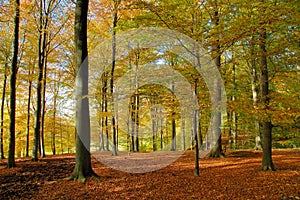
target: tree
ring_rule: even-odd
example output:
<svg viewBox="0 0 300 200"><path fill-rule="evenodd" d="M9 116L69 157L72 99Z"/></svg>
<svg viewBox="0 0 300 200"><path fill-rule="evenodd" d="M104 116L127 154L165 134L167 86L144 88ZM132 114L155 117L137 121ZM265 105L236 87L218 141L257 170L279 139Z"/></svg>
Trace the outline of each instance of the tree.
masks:
<svg viewBox="0 0 300 200"><path fill-rule="evenodd" d="M34 137L32 153L32 161L38 161L38 152L39 148L43 148L43 144L42 142L42 147L40 146L41 130L41 125L42 103L42 91L44 63L45 59L46 41L45 37L46 33L45 29L47 29L48 23L48 18L46 18L46 22L44 24L43 13L43 1L40 1L39 10L39 27L38 32L39 30L38 45L38 77L37 81L36 98L36 105L37 103L36 109L35 124L34 133ZM43 149L41 152L42 152L43 155Z"/></svg>
<svg viewBox="0 0 300 200"><path fill-rule="evenodd" d="M193 138L195 142L195 163L194 176L199 176L199 170L200 172L199 165L199 148L198 133L197 129L201 128L196 126L198 126L199 116L199 110L195 110L194 113L193 130L193 134L194 138ZM195 85L194 83L195 91L195 95L197 95L197 85L198 79L195 79Z"/></svg>
<svg viewBox="0 0 300 200"><path fill-rule="evenodd" d="M175 111L174 112L175 108L173 108L174 110L172 112L172 117L171 121L172 129L172 136L171 151L176 151L176 126ZM173 83L171 87L172 92L174 92L174 88L175 90ZM175 99L174 94L172 97L172 103L174 103Z"/></svg>
<svg viewBox="0 0 300 200"><path fill-rule="evenodd" d="M96 176L92 169L91 163L91 159L89 150L90 144L90 125L89 106L89 102L87 97L88 91L88 60L87 37L87 19L88 7L89 1L81 0L77 0L76 4L75 13L75 64L77 73L76 94L76 135L76 163L72 174L69 180L80 180L85 182L87 177L92 176Z"/></svg>
<svg viewBox="0 0 300 200"><path fill-rule="evenodd" d="M30 156L29 155L29 143L30 127L30 107L31 101L32 85L32 81L31 74L33 70L32 70L30 65L32 64L30 63L28 71L28 92L27 109L27 114L26 131L26 157ZM34 64L33 65L34 67Z"/></svg>
<svg viewBox="0 0 300 200"><path fill-rule="evenodd" d="M223 157L224 155L222 151L222 144L221 129L220 129L222 117L221 119L221 112L219 106L222 99L222 93L220 83L221 85L220 81L216 78L214 81L214 89L215 97L213 100L214 102L212 103L213 109L212 117L213 133L213 137L218 137L215 145L212 149L209 156L212 157ZM221 66L221 51L220 42L218 36L215 42L212 46L213 53L216 55L214 59L217 69L220 70ZM215 8L214 15L212 18L212 21L216 28L218 28L220 19L218 8Z"/></svg>
<svg viewBox="0 0 300 200"><path fill-rule="evenodd" d="M260 43L259 47L260 51L260 78L261 96L261 100L264 107L264 110L267 114L269 111L269 105L270 101L269 92L269 79L267 61L266 39L267 35L266 34L266 29L262 28L260 32ZM262 169L265 170L275 170L275 168L272 159L272 125L273 127L271 120L269 120L267 115L266 119L263 119L261 123L263 128L263 148Z"/></svg>
<svg viewBox="0 0 300 200"><path fill-rule="evenodd" d="M7 29L2 30L4 29L2 27L10 27L10 23L9 20L4 20L4 16L7 16L7 12L5 12L5 9L1 10L1 14L0 16L2 20L0 20L1 24L1 32L0 51L1 55L0 59L1 63L1 67L3 64L3 71L1 71L3 74L3 82L2 89L1 102L0 123L0 159L5 159L4 152L4 127L5 123L4 122L5 114L4 109L7 90L8 80L8 72L9 62L11 51L11 43L10 39L3 37L11 34L10 33Z"/></svg>
<svg viewBox="0 0 300 200"><path fill-rule="evenodd" d="M38 74L36 98L36 104L37 104L35 121L34 136L34 140L32 156L32 161L38 161L38 150L40 150L42 158L45 156L44 143L43 127L45 107L45 95L46 79L45 74L46 76L47 56L47 51L49 44L48 39L48 35L47 30L49 26L49 15L53 9L52 7L54 0L50 0L46 6L46 1L40 0L39 7L39 26L38 30L39 34L38 41Z"/></svg>
<svg viewBox="0 0 300 200"><path fill-rule="evenodd" d="M111 105L112 113L115 113L113 112L114 102L113 96L114 84L114 74L116 62L116 31L118 19L118 12L120 0L114 0L114 8L113 19L112 34L113 32L112 41L112 63L110 73L110 85L111 101ZM112 136L113 142L112 153L115 157L117 154L117 143L116 132L117 134L116 126L116 122L114 114L112 116L112 123L111 121L112 129Z"/></svg>
<svg viewBox="0 0 300 200"><path fill-rule="evenodd" d="M5 97L6 92L7 78L7 67L8 63L6 62L5 61L4 68L4 72L3 87L1 101L1 106L0 123L0 155L0 159L5 159L4 153L3 142L4 126L4 113Z"/></svg>
<svg viewBox="0 0 300 200"><path fill-rule="evenodd" d="M15 167L15 133L16 113L16 83L18 68L18 61L19 41L19 32L20 12L20 2L19 0L15 0L15 4L14 31L13 54L12 65L12 67L10 79L10 126L9 143L8 162L7 167L10 168Z"/></svg>

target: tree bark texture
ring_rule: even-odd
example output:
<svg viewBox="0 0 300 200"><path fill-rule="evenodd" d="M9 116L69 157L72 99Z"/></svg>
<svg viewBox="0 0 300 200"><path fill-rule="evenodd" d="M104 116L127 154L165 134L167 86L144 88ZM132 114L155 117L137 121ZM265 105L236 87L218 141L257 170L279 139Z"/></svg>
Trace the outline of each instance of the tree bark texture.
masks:
<svg viewBox="0 0 300 200"><path fill-rule="evenodd" d="M91 159L89 150L90 146L90 136L89 103L87 95L88 93L88 62L87 58L88 54L87 45L87 20L88 8L89 0L77 0L76 4L75 15L75 62L77 73L76 82L76 124L76 163L72 174L69 180L80 180L85 182L87 177L96 175L95 174L92 169L91 163Z"/></svg>
<svg viewBox="0 0 300 200"><path fill-rule="evenodd" d="M262 169L265 170L275 170L275 168L272 159L272 123L268 116L269 106L269 79L267 61L266 38L267 40L266 31L264 28L261 30L260 37L260 43L259 47L260 51L260 77L261 97L261 101L263 105L263 111L264 111L266 115L262 121L261 123L263 128L263 148Z"/></svg>
<svg viewBox="0 0 300 200"><path fill-rule="evenodd" d="M15 0L15 4L14 31L13 54L12 65L12 69L10 79L10 116L9 143L8 158L8 162L7 167L10 168L15 167L15 132L16 112L15 114L16 108L16 83L18 68L18 58L19 38L19 32L20 12L20 2L19 0Z"/></svg>

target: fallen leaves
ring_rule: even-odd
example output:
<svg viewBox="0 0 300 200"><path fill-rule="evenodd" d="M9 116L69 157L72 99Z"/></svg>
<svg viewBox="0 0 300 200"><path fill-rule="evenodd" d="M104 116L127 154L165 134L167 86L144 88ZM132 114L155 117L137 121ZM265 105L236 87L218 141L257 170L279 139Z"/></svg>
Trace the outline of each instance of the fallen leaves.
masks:
<svg viewBox="0 0 300 200"><path fill-rule="evenodd" d="M200 177L193 177L194 158L193 153L187 152L183 155L175 162L167 167L150 173L133 174L114 170L98 162L94 157L92 161L95 172L100 176L99 180L91 178L84 184L74 181L67 181L63 179L71 175L74 165L74 155L58 156L51 156L41 159L42 162L32 163L25 160L17 162L18 168L10 170L5 169L5 163L0 160L0 197L7 199L18 199L22 198L31 199L223 199L278 199L293 200L300 199L300 150L274 150L273 154L273 158L277 171L273 172L265 172L261 171L261 151L236 151L229 154L223 159L200 159Z"/></svg>

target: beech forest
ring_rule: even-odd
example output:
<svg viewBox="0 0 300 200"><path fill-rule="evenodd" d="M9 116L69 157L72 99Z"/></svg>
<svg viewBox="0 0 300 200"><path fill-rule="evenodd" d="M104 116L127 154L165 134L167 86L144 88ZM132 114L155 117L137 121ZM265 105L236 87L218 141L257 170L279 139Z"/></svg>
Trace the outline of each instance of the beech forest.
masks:
<svg viewBox="0 0 300 200"><path fill-rule="evenodd" d="M300 9L298 0L175 0L0 0L0 199L300 199Z"/></svg>

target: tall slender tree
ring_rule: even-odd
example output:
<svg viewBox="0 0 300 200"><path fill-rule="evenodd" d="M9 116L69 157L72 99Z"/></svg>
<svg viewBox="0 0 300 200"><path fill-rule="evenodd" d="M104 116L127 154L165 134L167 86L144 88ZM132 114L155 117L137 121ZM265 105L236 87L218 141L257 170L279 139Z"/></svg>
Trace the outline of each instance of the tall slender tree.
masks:
<svg viewBox="0 0 300 200"><path fill-rule="evenodd" d="M16 83L18 68L18 60L19 40L19 34L20 14L20 2L19 0L15 0L15 4L14 31L13 54L12 65L12 67L10 79L10 126L9 143L8 162L7 167L10 168L15 167L15 138L16 108Z"/></svg>
<svg viewBox="0 0 300 200"><path fill-rule="evenodd" d="M8 63L6 61L4 67L4 72L3 87L1 101L1 105L0 122L0 159L5 159L4 153L4 149L3 145L4 145L3 141L4 127L4 113L5 97L6 92L7 78L7 68Z"/></svg>
<svg viewBox="0 0 300 200"><path fill-rule="evenodd" d="M113 18L112 35L113 33L112 40L112 63L110 73L110 85L111 101L111 105L112 113L113 113L111 121L112 129L112 138L113 142L112 153L115 157L117 154L117 143L116 132L117 134L116 125L116 121L113 110L114 106L113 92L114 88L114 74L116 62L116 31L118 20L118 12L120 1L121 0L114 0L114 7Z"/></svg>
<svg viewBox="0 0 300 200"><path fill-rule="evenodd" d="M214 109L212 118L213 122L213 137L217 137L215 146L212 149L209 156L212 157L223 157L224 155L222 151L222 145L221 128L220 130L221 122L221 112L219 106L222 99L222 93L220 83L221 85L220 80L216 79L214 81L214 88L215 98L212 100L214 101L212 106L214 106L213 111ZM216 67L217 67L219 71L221 67L221 52L220 41L217 35L217 39L216 42L212 46L213 53L216 55L214 59ZM212 18L213 24L214 24L216 28L218 28L220 20L219 12L217 7L216 7L214 12L214 16Z"/></svg>
<svg viewBox="0 0 300 200"><path fill-rule="evenodd" d="M85 182L87 177L92 176L96 176L92 169L90 151L90 126L89 105L88 96L87 98L88 90L88 60L87 37L87 22L88 8L89 0L76 0L75 17L75 64L77 73L76 82L76 148L76 163L72 174L69 180L80 180Z"/></svg>
<svg viewBox="0 0 300 200"><path fill-rule="evenodd" d="M171 151L176 151L176 124L175 113L175 109L173 106L171 123L172 127L172 136ZM172 100L173 105L174 107L175 98L174 94L175 90L175 87L173 83L171 86L172 93L173 91Z"/></svg>
<svg viewBox="0 0 300 200"><path fill-rule="evenodd" d="M269 95L269 79L267 61L266 39L266 29L264 28L263 27L260 33L260 39L261 41L259 46L260 52L260 76L261 96L261 100L264 107L264 112L268 113L269 109L270 98ZM272 130L273 126L271 120L266 115L265 119L263 119L261 123L263 128L263 148L262 169L265 170L275 170L275 168L272 159Z"/></svg>
<svg viewBox="0 0 300 200"><path fill-rule="evenodd" d="M28 71L28 92L27 109L27 114L26 131L26 149L25 154L27 158L29 155L29 140L30 136L29 138L30 132L30 110L32 88L32 77L31 77L33 69L31 69L31 63L30 64ZM34 64L32 65L33 67L34 65Z"/></svg>
<svg viewBox="0 0 300 200"><path fill-rule="evenodd" d="M43 21L44 23L43 14L43 2L44 1L40 0L39 9L39 27L38 48L38 73L36 99L36 110L35 121L34 136L32 154L32 161L38 161L38 152L40 147L41 141L40 142L41 134L40 136L41 130L41 124L42 104L42 94L43 74L45 57L46 41L44 37L45 28L47 28L47 26L45 27ZM47 17L45 21L48 21ZM43 150L40 151L43 153Z"/></svg>

